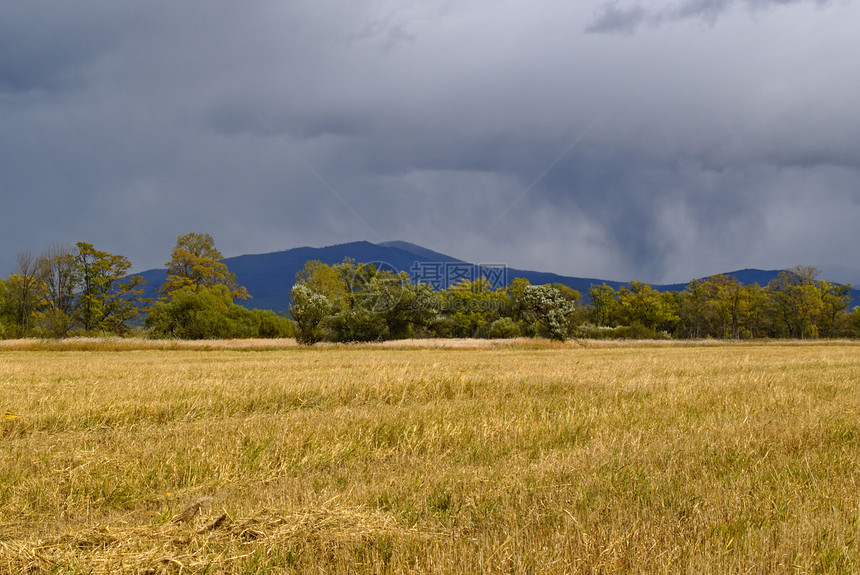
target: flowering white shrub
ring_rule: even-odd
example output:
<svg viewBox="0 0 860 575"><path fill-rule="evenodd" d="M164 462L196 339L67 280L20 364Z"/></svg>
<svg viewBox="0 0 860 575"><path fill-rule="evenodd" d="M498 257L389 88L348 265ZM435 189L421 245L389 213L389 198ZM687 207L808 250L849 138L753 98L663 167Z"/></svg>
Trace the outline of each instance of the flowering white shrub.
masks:
<svg viewBox="0 0 860 575"><path fill-rule="evenodd" d="M531 285L524 287L523 298L526 308L533 313L537 321L547 328L551 338L564 341L568 334L568 318L575 310L575 303L564 297L560 291L551 285Z"/></svg>

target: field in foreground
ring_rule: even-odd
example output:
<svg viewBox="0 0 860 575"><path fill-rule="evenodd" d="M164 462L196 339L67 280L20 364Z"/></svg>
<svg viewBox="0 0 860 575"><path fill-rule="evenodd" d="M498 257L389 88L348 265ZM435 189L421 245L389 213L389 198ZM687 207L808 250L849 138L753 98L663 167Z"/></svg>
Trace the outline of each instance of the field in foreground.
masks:
<svg viewBox="0 0 860 575"><path fill-rule="evenodd" d="M0 573L495 573L773 573L852 573L860 570L860 344L649 345L595 347L551 344L461 345L445 348L363 346L297 347L171 347L71 345L54 349L24 345L0 347Z"/></svg>

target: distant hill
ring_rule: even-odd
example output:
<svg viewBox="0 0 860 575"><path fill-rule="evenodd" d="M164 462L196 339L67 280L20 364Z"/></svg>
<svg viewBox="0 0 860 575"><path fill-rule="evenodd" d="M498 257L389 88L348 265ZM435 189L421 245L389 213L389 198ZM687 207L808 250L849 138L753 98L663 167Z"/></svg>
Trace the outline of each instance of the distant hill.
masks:
<svg viewBox="0 0 860 575"><path fill-rule="evenodd" d="M515 278L525 278L533 284L560 283L579 291L585 300L591 285L605 284L617 290L628 283L623 282L565 276L552 273L493 266L476 265L408 242L395 241L376 244L360 241L320 248L302 247L283 251L225 258L224 262L253 297L242 304L246 307L286 312L289 306L289 292L295 281L295 277L308 260L317 260L330 265L341 263L346 258L351 258L357 262L373 263L409 273L413 280L433 284L437 289L448 286L463 277L471 280L480 275L486 275L495 286L507 285ZM746 286L755 283L764 286L778 275L779 270L744 269L724 274L736 278ZM158 291L166 276L165 269L154 269L139 273L147 282L146 297L157 297ZM687 284L651 285L659 291L681 291ZM860 292L853 290L854 305L860 305Z"/></svg>

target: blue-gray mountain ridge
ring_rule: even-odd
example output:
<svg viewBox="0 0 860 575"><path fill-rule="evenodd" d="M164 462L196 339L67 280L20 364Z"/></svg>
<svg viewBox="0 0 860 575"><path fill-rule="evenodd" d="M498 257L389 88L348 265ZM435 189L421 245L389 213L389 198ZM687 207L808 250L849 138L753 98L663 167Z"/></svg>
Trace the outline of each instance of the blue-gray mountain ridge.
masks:
<svg viewBox="0 0 860 575"><path fill-rule="evenodd" d="M433 284L438 288L443 287L446 279L455 280L460 277L473 280L477 274L487 273L495 287L510 283L516 278L525 278L533 284L559 283L578 290L587 304L590 286L605 284L616 290L629 283L591 278L564 276L553 273L508 268L498 264L473 264L405 241L395 241L376 244L365 241L359 241L318 248L302 247L271 253L243 255L222 260L236 276L238 283L246 287L252 298L240 304L250 308L265 309L286 313L290 305L289 292L295 282L296 275L308 261L315 260L331 265L343 262L345 258L352 258L355 262L382 264L395 270L408 272L413 280ZM757 284L764 286L778 275L780 270L745 269L725 273L746 285ZM166 276L166 269L153 269L139 273L147 282L146 297L157 297L158 291ZM688 284L675 284L651 285L658 291L682 291ZM854 289L850 306L860 305L860 291Z"/></svg>

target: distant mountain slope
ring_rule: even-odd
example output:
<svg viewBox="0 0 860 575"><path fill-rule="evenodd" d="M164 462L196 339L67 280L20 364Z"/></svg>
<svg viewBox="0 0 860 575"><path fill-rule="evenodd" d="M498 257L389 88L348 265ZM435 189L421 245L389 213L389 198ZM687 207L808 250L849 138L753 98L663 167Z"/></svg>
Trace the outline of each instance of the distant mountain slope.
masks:
<svg viewBox="0 0 860 575"><path fill-rule="evenodd" d="M404 241L391 241L389 242L383 242L377 245L379 246L399 249L422 258L426 258L426 261L455 262L460 262L464 261L453 257Z"/></svg>
<svg viewBox="0 0 860 575"><path fill-rule="evenodd" d="M765 286L771 281L776 278L782 270L743 269L731 272L724 272L721 274L729 277L733 277L739 281L744 285L750 285L757 284L761 286ZM684 283L656 285L651 286L659 291L683 291L690 282ZM701 280L706 278L697 278Z"/></svg>
<svg viewBox="0 0 860 575"><path fill-rule="evenodd" d="M508 284L516 278L526 278L533 284L559 283L578 290L585 300L591 285L606 284L617 290L628 283L623 282L565 276L552 273L497 267L483 268L408 242L396 241L377 244L360 241L320 248L302 247L284 251L225 258L224 262L237 277L239 283L247 288L253 298L243 303L246 307L286 312L289 306L289 292L295 281L295 276L309 260L317 260L330 265L341 263L346 257L365 263L383 263L397 270L409 272L413 280L434 284L436 288L445 287L460 276L469 279L487 272L495 285ZM746 269L724 274L735 277L745 285L756 283L765 285L779 274L778 270L765 270ZM147 282L147 297L157 297L159 288L165 279L165 269L155 269L139 273ZM682 291L687 284L651 285L659 291ZM853 290L854 305L860 303L860 292Z"/></svg>
<svg viewBox="0 0 860 575"><path fill-rule="evenodd" d="M358 262L387 264L395 269L409 272L417 265L428 263L463 263L456 259L406 242L390 242L385 246L362 241L319 248L303 247L272 253L237 256L223 259L230 271L236 274L238 283L246 287L253 298L243 303L246 307L286 312L289 305L289 292L295 281L295 276L304 266L307 261L315 260L331 265L343 262L345 258L351 258ZM166 276L162 268L139 273L147 282L146 297L157 297L158 291Z"/></svg>

